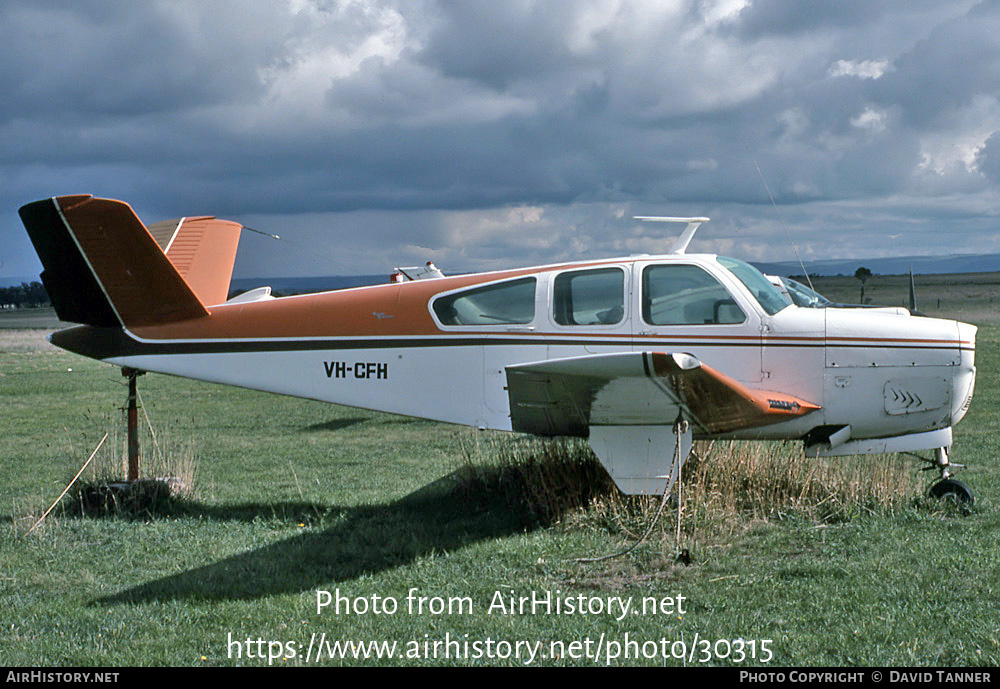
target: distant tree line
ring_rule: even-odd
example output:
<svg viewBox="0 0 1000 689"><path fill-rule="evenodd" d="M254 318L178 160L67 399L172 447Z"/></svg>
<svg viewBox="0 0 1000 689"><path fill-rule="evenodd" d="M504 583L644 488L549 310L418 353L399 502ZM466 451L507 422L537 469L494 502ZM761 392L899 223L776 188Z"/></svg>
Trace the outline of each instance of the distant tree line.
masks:
<svg viewBox="0 0 1000 689"><path fill-rule="evenodd" d="M36 280L30 283L22 282L21 284L0 289L0 308L22 308L48 306L51 302L43 285Z"/></svg>

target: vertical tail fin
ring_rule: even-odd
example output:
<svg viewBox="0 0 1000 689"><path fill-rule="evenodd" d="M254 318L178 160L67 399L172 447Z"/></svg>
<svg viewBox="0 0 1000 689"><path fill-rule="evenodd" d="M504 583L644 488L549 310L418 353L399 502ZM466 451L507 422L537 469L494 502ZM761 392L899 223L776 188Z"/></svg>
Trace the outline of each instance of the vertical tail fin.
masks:
<svg viewBox="0 0 1000 689"><path fill-rule="evenodd" d="M68 321L106 327L155 325L207 316L208 312L203 303L178 271L128 204L120 201L81 195L58 197L34 202L21 207L19 213L44 267L41 277L60 318Z"/></svg>

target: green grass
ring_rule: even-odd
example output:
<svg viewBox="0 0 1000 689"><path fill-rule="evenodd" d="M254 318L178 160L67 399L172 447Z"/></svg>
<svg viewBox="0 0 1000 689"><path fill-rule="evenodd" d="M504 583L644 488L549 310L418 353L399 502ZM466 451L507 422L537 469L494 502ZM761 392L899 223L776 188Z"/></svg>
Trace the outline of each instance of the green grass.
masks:
<svg viewBox="0 0 1000 689"><path fill-rule="evenodd" d="M956 429L955 460L971 466L961 478L976 492L977 506L969 516L931 505L914 493L890 508L848 510L831 519L809 509L743 510L726 529L684 527L694 562L686 567L673 561L673 508L669 505L655 534L626 557L593 564L578 564L573 558L610 553L627 545L657 504L633 512L599 505L583 511L568 508L547 519L488 486L463 483L465 455L490 456L492 437L473 430L154 375L141 377L139 388L162 445L192 447L197 460L196 495L153 517L76 517L58 510L29 536L26 530L65 486L107 429L117 427L127 388L117 369L60 352L27 335L0 343L0 665L262 665L261 659L230 658L226 639L300 642L303 654L313 632L337 639L433 642L442 639L528 641L638 640L771 639L772 665L999 665L1000 661L1000 536L998 438L1000 327L986 324L979 332L977 391L969 416ZM685 614L606 615L486 614L495 593L561 592L561 596L627 597L639 606L643 596L685 596ZM351 598L393 597L401 606L395 615L316 613L316 590L337 591ZM470 598L470 614L408 614L405 599L412 588L421 596ZM391 664L520 664L516 659L448 660L419 658ZM594 662L565 656L538 664L588 665ZM611 664L663 664L663 659L617 660ZM323 664L377 664L353 659ZM301 656L275 664L304 664ZM926 479L912 465L918 486Z"/></svg>
<svg viewBox="0 0 1000 689"><path fill-rule="evenodd" d="M56 315L53 307L44 307L42 308L28 308L5 311L0 311L0 329L52 329L72 326L73 324L60 321Z"/></svg>

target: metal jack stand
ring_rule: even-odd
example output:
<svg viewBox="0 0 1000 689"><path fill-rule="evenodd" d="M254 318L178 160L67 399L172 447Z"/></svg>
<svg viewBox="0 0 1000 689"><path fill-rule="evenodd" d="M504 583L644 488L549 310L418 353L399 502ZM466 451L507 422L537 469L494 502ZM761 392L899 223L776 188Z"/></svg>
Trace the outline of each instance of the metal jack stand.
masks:
<svg viewBox="0 0 1000 689"><path fill-rule="evenodd" d="M131 483L137 481L139 477L139 462L140 452L138 432L137 391L137 377L145 373L132 368L122 367L122 375L128 379L127 419L128 456L127 481Z"/></svg>

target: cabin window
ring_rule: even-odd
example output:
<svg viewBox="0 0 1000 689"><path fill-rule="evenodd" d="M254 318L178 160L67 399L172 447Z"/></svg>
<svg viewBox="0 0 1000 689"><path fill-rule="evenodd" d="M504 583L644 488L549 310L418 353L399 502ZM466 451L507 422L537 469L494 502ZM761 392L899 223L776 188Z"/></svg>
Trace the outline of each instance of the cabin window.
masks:
<svg viewBox="0 0 1000 689"><path fill-rule="evenodd" d="M642 273L643 300L642 305L644 322L654 325L738 324L746 320L745 314L718 280L704 270L694 265L676 264L647 266Z"/></svg>
<svg viewBox="0 0 1000 689"><path fill-rule="evenodd" d="M618 268L574 271L560 274L555 278L553 312L554 320L560 325L608 325L620 323L624 317L624 271Z"/></svg>
<svg viewBox="0 0 1000 689"><path fill-rule="evenodd" d="M442 325L473 325L528 324L534 319L535 307L535 292L536 278L530 277L471 289L438 298L433 302L433 309Z"/></svg>

